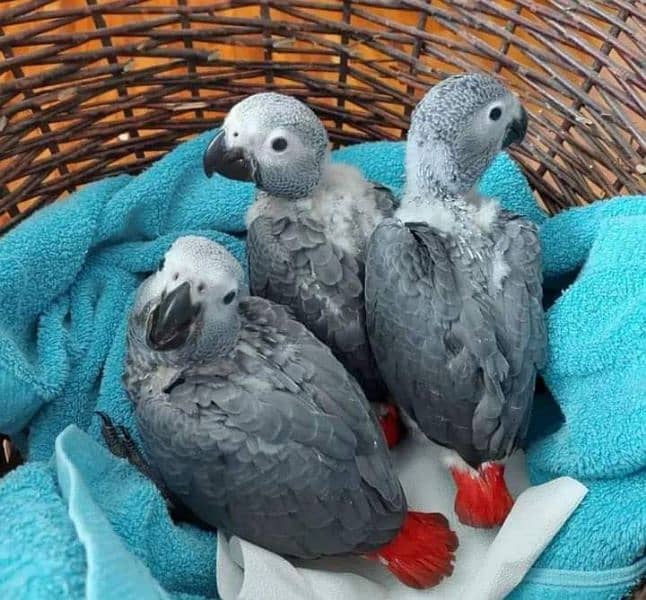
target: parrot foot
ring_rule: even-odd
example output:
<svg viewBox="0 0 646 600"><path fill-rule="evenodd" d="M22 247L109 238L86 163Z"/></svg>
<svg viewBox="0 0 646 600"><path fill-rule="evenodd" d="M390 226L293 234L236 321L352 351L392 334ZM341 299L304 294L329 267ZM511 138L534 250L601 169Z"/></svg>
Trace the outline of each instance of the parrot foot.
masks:
<svg viewBox="0 0 646 600"><path fill-rule="evenodd" d="M108 449L111 453L119 458L125 459L156 486L164 499L170 512L176 510L179 505L161 478L146 460L134 441L131 436L127 428L121 425L115 425L107 414L100 411L95 411L102 421L101 432Z"/></svg>
<svg viewBox="0 0 646 600"><path fill-rule="evenodd" d="M461 522L472 527L483 528L491 528L502 525L513 506L514 501L507 488L504 477L504 464L488 462L480 465L477 471L471 468L463 469L456 467L451 467L451 473L457 487L457 492L455 500L455 512Z"/></svg>
<svg viewBox="0 0 646 600"><path fill-rule="evenodd" d="M391 403L380 403L376 405L376 412L378 420L385 437L388 448L391 449L397 445L402 439L404 431L397 407Z"/></svg>
<svg viewBox="0 0 646 600"><path fill-rule="evenodd" d="M387 567L402 583L413 588L422 589L437 585L443 578L452 575L455 552L459 545L457 536L449 527L448 521L442 514L408 511L400 530L393 540L380 549L364 556L365 558L376 559Z"/></svg>

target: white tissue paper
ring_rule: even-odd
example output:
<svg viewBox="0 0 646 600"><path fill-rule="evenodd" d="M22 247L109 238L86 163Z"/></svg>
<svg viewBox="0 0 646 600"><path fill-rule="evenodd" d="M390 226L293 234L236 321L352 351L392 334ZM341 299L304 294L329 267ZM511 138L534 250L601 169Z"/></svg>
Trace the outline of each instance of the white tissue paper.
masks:
<svg viewBox="0 0 646 600"><path fill-rule="evenodd" d="M580 483L568 477L562 477L539 486L529 487L524 456L520 451L507 462L506 478L510 492L518 499L502 528L491 530L474 529L460 524L453 511L455 488L452 478L441 462L442 449L427 440L416 437L405 441L392 452L411 509L444 513L459 538L453 575L429 590L414 590L403 585L380 564L357 557L348 557L310 561L291 561L236 537L227 540L222 534L218 534L217 574L219 594L223 600L450 600L496 600L504 598L519 582L585 496L587 489Z"/></svg>

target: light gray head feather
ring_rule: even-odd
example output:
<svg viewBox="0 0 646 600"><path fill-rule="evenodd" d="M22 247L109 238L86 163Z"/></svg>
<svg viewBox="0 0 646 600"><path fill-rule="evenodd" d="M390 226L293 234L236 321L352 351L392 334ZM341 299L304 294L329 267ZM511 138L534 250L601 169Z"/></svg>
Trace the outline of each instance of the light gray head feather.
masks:
<svg viewBox="0 0 646 600"><path fill-rule="evenodd" d="M269 194L279 197L295 199L307 196L319 182L323 166L327 158L328 137L325 128L314 112L306 105L293 97L271 92L252 95L235 105L228 114L223 124L227 148L241 148L252 157L259 172L260 187Z"/></svg>
<svg viewBox="0 0 646 600"><path fill-rule="evenodd" d="M152 312L162 299L187 282L190 287L190 300L195 309L196 315L192 322L189 337L181 347L163 352L166 363L181 364L188 360L201 361L226 354L232 349L237 339L240 327L238 304L240 299L248 294L242 267L226 249L214 241L199 236L185 236L176 240L164 257L157 272L148 277L139 288L132 313L132 319L143 335L149 324Z"/></svg>
<svg viewBox="0 0 646 600"><path fill-rule="evenodd" d="M406 160L407 196L423 195L441 199L465 196L474 186L500 150L523 137L526 126L526 114L517 97L493 77L485 74L469 73L451 77L434 86L423 98L413 112L407 145Z"/></svg>

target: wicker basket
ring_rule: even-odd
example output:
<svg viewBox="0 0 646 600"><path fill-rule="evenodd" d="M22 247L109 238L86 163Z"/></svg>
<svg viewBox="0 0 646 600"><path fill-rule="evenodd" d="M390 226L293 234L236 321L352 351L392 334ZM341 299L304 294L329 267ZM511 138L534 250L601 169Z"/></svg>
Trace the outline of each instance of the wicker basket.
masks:
<svg viewBox="0 0 646 600"><path fill-rule="evenodd" d="M89 181L119 172L137 172L183 139L215 125L236 101L248 94L273 87L308 101L325 120L337 145L380 138L399 139L405 136L412 107L427 88L450 73L475 69L498 73L519 93L531 113L530 135L524 147L516 151L542 204L550 211L599 198L645 190L645 5L642 1L503 0L464 1L306 0L217 1L193 0L5 0L0 11L0 108L0 228L7 229L39 208Z"/></svg>
<svg viewBox="0 0 646 600"><path fill-rule="evenodd" d="M312 105L324 119L336 144L405 137L412 107L427 88L451 73L467 70L483 70L501 75L519 94L532 115L528 142L516 152L543 206L550 211L617 194L643 192L645 175L646 7L641 0L582 1L568 0L441 1L433 0L228 0L2 0L0 18L0 233L41 207L92 180L120 172L136 172L184 139L216 124L235 102L251 93L272 88L298 96ZM20 457L0 435L0 475L19 464Z"/></svg>

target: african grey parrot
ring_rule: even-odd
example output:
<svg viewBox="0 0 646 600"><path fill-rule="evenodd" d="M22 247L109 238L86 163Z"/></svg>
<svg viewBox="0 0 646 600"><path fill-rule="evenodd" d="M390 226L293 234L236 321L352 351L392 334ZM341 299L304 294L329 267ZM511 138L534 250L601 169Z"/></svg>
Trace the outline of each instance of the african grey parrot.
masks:
<svg viewBox="0 0 646 600"><path fill-rule="evenodd" d="M375 417L360 387L323 344L279 304L246 294L241 266L222 246L204 238L191 236L178 239L165 256L162 266L141 285L129 320L125 386L136 407L137 422L150 464L139 455L131 440L104 415L106 440L114 453L128 458L147 475L154 474L173 501L185 504L202 522L284 555L308 559L329 555L358 554L383 562L402 582L415 587L432 586L451 573L457 539L442 515L410 512Z"/></svg>
<svg viewBox="0 0 646 600"><path fill-rule="evenodd" d="M388 189L368 181L352 166L330 163L327 131L312 109L294 98L275 93L261 93L247 98L233 107L225 119L221 131L209 146L204 156L204 170L209 177L216 172L233 179L253 181L258 189L256 200L247 214L250 281L252 293L285 305L324 343L357 379L370 401L380 403L376 408L389 444L394 445L400 436L397 413L393 406L385 404L387 393L371 352L365 327L365 309L363 289L365 252L368 239L374 228L385 216L392 216L398 203Z"/></svg>
<svg viewBox="0 0 646 600"><path fill-rule="evenodd" d="M428 91L413 113L406 151L406 190L396 217L382 221L370 239L366 268L366 303L369 335L381 373L404 413L408 415L427 437L451 450L446 457L458 490L454 507L461 522L478 527L491 527L503 522L513 503L504 481L504 460L524 441L530 416L537 369L545 359L546 337L542 301L540 244L534 225L477 193L477 182L501 149L524 139L528 116L516 97L489 75L465 74L448 78Z"/></svg>

